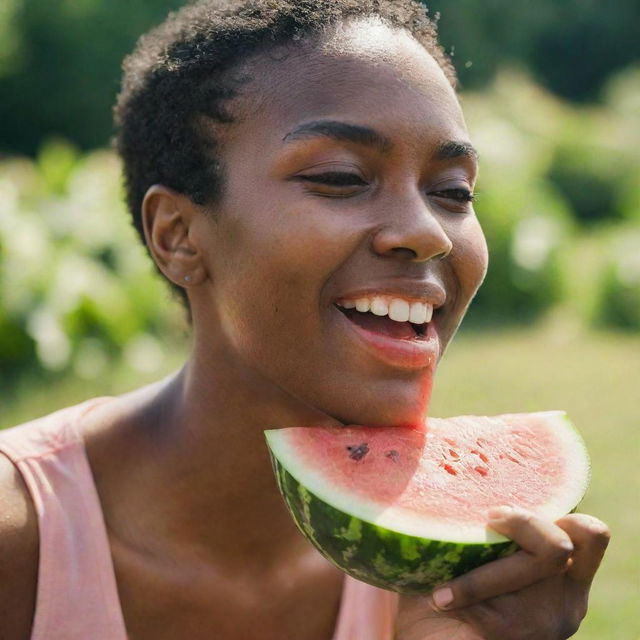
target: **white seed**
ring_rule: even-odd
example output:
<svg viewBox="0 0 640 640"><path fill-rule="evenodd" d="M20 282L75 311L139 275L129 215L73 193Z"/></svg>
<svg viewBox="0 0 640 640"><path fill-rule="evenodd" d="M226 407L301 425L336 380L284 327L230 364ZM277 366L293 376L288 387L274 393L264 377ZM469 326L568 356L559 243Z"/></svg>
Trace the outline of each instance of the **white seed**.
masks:
<svg viewBox="0 0 640 640"><path fill-rule="evenodd" d="M362 298L355 301L355 308L360 312L365 312L369 311L370 307L370 303L368 298Z"/></svg>
<svg viewBox="0 0 640 640"><path fill-rule="evenodd" d="M388 314L388 306L385 300L381 298L376 297L372 299L370 311L374 314L378 316L384 316Z"/></svg>
<svg viewBox="0 0 640 640"><path fill-rule="evenodd" d="M409 303L406 301L398 299L393 299L389 305L388 314L391 319L398 322L408 322L410 315L410 310Z"/></svg>

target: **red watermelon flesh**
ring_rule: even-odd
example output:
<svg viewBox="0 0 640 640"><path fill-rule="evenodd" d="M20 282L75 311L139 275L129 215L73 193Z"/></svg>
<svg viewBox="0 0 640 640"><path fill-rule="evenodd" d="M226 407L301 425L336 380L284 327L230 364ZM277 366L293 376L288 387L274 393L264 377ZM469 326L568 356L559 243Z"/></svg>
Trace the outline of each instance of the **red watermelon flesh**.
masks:
<svg viewBox="0 0 640 640"><path fill-rule="evenodd" d="M409 523L424 514L443 524L484 528L489 508L499 505L514 505L543 513L553 508L558 488L578 483L573 492L578 500L585 488L567 461L572 457L570 449L579 443L561 438L562 432L549 428L549 418L554 412L537 414L515 414L492 417L463 416L449 419L429 419L428 431L391 427L302 428L289 430L287 437L301 465L322 475L326 483L382 512L392 513ZM583 465L580 476L587 474L588 466ZM567 504L569 510L576 504Z"/></svg>

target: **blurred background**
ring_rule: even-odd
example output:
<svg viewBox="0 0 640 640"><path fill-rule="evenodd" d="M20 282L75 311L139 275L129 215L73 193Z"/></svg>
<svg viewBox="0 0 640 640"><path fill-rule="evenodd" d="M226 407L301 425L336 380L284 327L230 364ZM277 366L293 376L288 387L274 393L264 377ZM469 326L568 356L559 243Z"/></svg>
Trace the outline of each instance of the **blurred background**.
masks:
<svg viewBox="0 0 640 640"><path fill-rule="evenodd" d="M442 42L453 58L461 78L461 98L473 140L482 157L476 208L489 242L491 261L488 277L440 368L432 409L434 415L566 409L583 433L593 460L592 486L581 508L609 522L614 534L609 554L594 586L590 614L576 637L582 640L637 640L640 636L640 557L638 541L640 492L640 126L640 5L634 0L618 0L610 10L594 0L459 0L430 2L430 14L439 21ZM177 0L59 0L0 0L0 428L96 395L116 394L156 378L181 365L188 346L183 313L156 275L133 233L122 200L119 162L109 148L112 107L119 83L121 61L139 35L183 3Z"/></svg>

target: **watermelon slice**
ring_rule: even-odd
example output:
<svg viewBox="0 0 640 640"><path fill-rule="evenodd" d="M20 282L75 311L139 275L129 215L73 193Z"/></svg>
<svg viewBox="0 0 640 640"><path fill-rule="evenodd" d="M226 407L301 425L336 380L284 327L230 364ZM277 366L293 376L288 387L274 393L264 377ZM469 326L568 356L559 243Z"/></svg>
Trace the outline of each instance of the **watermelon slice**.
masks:
<svg viewBox="0 0 640 640"><path fill-rule="evenodd" d="M400 592L417 593L430 591L433 587L482 564L513 552L517 546L486 527L488 509L502 505L520 506L553 521L574 510L585 493L589 478L589 461L585 445L563 411L481 417L465 416L446 419L429 419L426 431L400 427L304 427L265 431L279 487L297 526L322 554L352 577L376 586Z"/></svg>

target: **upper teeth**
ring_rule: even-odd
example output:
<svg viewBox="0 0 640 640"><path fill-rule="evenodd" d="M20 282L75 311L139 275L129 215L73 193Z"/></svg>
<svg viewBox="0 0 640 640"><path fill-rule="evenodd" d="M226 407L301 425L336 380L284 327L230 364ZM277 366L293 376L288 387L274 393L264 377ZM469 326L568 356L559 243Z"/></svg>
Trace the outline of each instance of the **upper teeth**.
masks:
<svg viewBox="0 0 640 640"><path fill-rule="evenodd" d="M428 303L418 302L412 302L399 298L376 296L353 299L346 299L340 300L337 304L342 307L348 309L355 309L360 312L367 312L369 311L378 316L384 316L388 315L390 319L399 322L404 322L408 321L415 324L422 324L430 322L433 312L433 305Z"/></svg>

